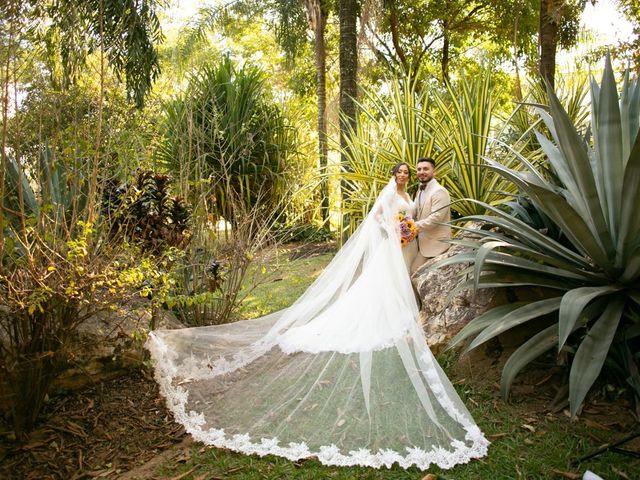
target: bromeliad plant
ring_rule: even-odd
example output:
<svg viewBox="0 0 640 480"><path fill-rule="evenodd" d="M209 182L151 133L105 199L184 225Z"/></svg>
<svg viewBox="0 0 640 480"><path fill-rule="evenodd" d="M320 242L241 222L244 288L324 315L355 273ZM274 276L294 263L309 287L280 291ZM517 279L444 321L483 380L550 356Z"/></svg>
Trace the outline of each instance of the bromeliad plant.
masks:
<svg viewBox="0 0 640 480"><path fill-rule="evenodd" d="M140 245L144 252L160 254L169 247L183 249L190 239L189 227L191 212L183 197L170 196L171 179L167 175L157 174L148 170L138 170L134 181L129 185L111 182L103 193L102 214L108 224L110 235Z"/></svg>
<svg viewBox="0 0 640 480"><path fill-rule="evenodd" d="M528 286L548 288L556 294L542 300L513 303L495 308L474 319L453 340L453 345L474 336L469 348L474 348L505 331L541 316L554 315L558 322L541 330L522 345L511 355L504 367L502 377L502 394L507 397L514 378L525 365L552 348L574 351L569 378L569 397L571 413L575 415L606 362L624 366L626 380L640 398L640 379L638 375L638 344L640 337L640 218L637 209L640 204L640 137L639 132L640 86L626 74L619 99L611 64L607 58L601 85L591 81L591 130L594 138L580 136L555 95L550 91L550 115L542 110L538 111L551 135L551 139L536 134L547 157L551 175L546 175L523 157L519 157L528 168L528 172L519 172L489 160L490 168L512 181L561 231L569 242L560 243L518 218L487 204L482 205L494 215L471 215L460 221L482 221L493 229L470 231L471 240L463 241L473 249L440 263L473 263L466 271L472 276L461 288L483 288L507 286Z"/></svg>

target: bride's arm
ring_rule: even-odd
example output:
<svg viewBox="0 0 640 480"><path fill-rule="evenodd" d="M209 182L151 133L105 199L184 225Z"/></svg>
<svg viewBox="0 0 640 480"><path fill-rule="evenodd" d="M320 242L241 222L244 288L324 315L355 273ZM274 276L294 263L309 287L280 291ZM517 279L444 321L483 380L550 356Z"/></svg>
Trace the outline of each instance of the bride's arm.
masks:
<svg viewBox="0 0 640 480"><path fill-rule="evenodd" d="M390 199L388 197L385 201L379 202L375 209L374 213L374 217L376 221L380 226L382 230L387 236L391 236L395 229L391 222L392 210L389 204Z"/></svg>

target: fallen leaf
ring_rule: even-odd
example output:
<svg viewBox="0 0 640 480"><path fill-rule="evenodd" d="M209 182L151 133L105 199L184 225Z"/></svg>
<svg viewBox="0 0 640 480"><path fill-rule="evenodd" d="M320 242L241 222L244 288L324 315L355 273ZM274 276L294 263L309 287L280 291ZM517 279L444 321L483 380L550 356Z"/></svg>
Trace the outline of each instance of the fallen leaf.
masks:
<svg viewBox="0 0 640 480"><path fill-rule="evenodd" d="M554 376L552 375L554 374L550 374L539 381L535 384L535 386L539 386L545 383Z"/></svg>
<svg viewBox="0 0 640 480"><path fill-rule="evenodd" d="M589 418L584 418L584 423L588 426L592 428L594 428L607 431L611 431L612 429L600 423L593 420L587 419Z"/></svg>
<svg viewBox="0 0 640 480"><path fill-rule="evenodd" d="M532 445L534 444L533 440L532 440L528 438L526 438L525 440L524 438L524 443L528 445Z"/></svg>
<svg viewBox="0 0 640 480"><path fill-rule="evenodd" d="M32 442L28 444L21 447L23 449L28 450L32 449L45 445L45 443L40 441L35 441L37 442Z"/></svg>
<svg viewBox="0 0 640 480"><path fill-rule="evenodd" d="M520 426L525 429L531 431L529 432L535 433L536 430L535 427L532 426L527 424L524 424Z"/></svg>
<svg viewBox="0 0 640 480"><path fill-rule="evenodd" d="M488 435L488 438L491 440L496 440L503 437L509 435L506 433L495 433L497 434Z"/></svg>
<svg viewBox="0 0 640 480"><path fill-rule="evenodd" d="M336 425L337 427L341 427L342 426L346 423L344 419L342 419L338 421Z"/></svg>
<svg viewBox="0 0 640 480"><path fill-rule="evenodd" d="M109 469L102 470L95 472L90 472L86 474L89 475L89 476L99 478L107 477L111 474L115 472L115 468L107 468Z"/></svg>
<svg viewBox="0 0 640 480"><path fill-rule="evenodd" d="M423 480L437 480L437 476L434 474L428 474L421 479Z"/></svg>
<svg viewBox="0 0 640 480"><path fill-rule="evenodd" d="M227 475L234 473L236 473L244 469L244 466L239 466L241 467L236 467L228 470L224 473Z"/></svg>
<svg viewBox="0 0 640 480"><path fill-rule="evenodd" d="M558 475L569 480L579 480L582 478L582 474L576 473L552 469L551 471L557 475Z"/></svg>
<svg viewBox="0 0 640 480"><path fill-rule="evenodd" d="M174 461L178 463L185 463L189 460L191 459L191 455L189 451L190 450L183 450L179 455Z"/></svg>

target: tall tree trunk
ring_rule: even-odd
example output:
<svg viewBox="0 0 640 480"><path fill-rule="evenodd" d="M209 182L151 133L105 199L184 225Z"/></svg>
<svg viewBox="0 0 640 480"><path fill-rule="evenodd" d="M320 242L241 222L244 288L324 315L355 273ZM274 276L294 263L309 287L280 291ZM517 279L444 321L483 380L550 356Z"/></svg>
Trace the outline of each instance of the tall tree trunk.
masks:
<svg viewBox="0 0 640 480"><path fill-rule="evenodd" d="M325 229L329 229L329 199L327 169L328 148L327 133L326 92L326 51L325 32L328 14L324 0L305 0L310 27L314 32L314 47L317 83L317 103L318 115L317 119L318 133L318 157L319 169L322 176L321 185L321 213Z"/></svg>
<svg viewBox="0 0 640 480"><path fill-rule="evenodd" d="M345 140L348 126L355 127L356 123L356 106L355 102L357 97L357 32L356 28L357 14L357 0L340 0L339 10L340 26L339 62L340 74L340 110L342 115L340 124L341 126L341 148L346 146Z"/></svg>
<svg viewBox="0 0 640 480"><path fill-rule="evenodd" d="M513 37L513 60L515 72L515 97L517 101L522 102L523 100L521 79L520 77L518 61L518 32L519 14L517 14L514 22Z"/></svg>
<svg viewBox="0 0 640 480"><path fill-rule="evenodd" d="M443 83L449 83L449 76L448 72L450 57L449 53L450 45L450 34L445 25L443 32L443 44L441 64L442 76Z"/></svg>
<svg viewBox="0 0 640 480"><path fill-rule="evenodd" d="M539 69L542 79L547 81L553 89L554 83L556 60L556 52L558 40L558 24L556 20L557 14L561 5L557 5L559 0L540 0L539 30Z"/></svg>
<svg viewBox="0 0 640 480"><path fill-rule="evenodd" d="M339 7L340 36L339 45L340 89L340 143L342 151L341 159L343 165L347 165L347 159L345 153L347 146L346 138L350 127L355 129L356 123L357 72L357 30L358 4L357 0L339 0ZM349 193L346 182L341 183L342 202L349 197Z"/></svg>

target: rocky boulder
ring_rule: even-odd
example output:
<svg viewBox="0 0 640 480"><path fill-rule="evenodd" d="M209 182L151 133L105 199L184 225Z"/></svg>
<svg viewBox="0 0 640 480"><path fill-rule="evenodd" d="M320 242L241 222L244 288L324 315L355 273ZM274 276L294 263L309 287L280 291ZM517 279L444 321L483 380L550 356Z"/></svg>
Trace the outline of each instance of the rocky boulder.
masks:
<svg viewBox="0 0 640 480"><path fill-rule="evenodd" d="M52 390L74 390L119 376L140 365L147 358L143 345L151 324L151 314L145 300L140 298L140 302L122 306L113 311L100 312L89 318L81 324L70 348L71 355L69 367L56 378ZM182 328L183 326L172 313L166 310L160 310L155 321L155 328Z"/></svg>
<svg viewBox="0 0 640 480"><path fill-rule="evenodd" d="M504 289L482 289L475 293L471 290L466 290L450 295L463 280L460 275L461 271L467 268L468 264L449 265L433 270L429 268L435 263L464 251L465 247L453 245L448 251L428 261L413 275L412 280L422 302L421 316L428 344L433 353L437 354L446 348L450 340L466 325L474 318L494 307L506 303L507 299ZM477 224L470 228L480 228ZM458 238L464 238L463 232Z"/></svg>
<svg viewBox="0 0 640 480"><path fill-rule="evenodd" d="M453 245L447 252L428 261L413 275L412 280L422 302L421 317L427 341L433 353L438 354L446 348L453 337L466 325L476 317L495 307L509 302L538 300L558 295L558 291L529 286L489 289L481 289L475 292L471 289L451 293L468 277L463 278L460 274L469 264L448 265L434 270L429 269L435 263L465 251L465 247ZM552 315L528 321L497 336L495 340L499 350L512 351L540 330L556 321ZM479 224L471 223L466 226L475 229L480 228ZM468 235L463 232L457 238L461 239Z"/></svg>

